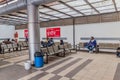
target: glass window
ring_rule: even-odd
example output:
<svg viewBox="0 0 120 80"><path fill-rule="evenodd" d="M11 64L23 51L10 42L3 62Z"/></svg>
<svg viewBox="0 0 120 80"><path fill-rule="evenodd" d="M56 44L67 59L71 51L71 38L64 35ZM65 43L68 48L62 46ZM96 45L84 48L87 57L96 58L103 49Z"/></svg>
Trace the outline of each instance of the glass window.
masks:
<svg viewBox="0 0 120 80"><path fill-rule="evenodd" d="M100 7L95 9L99 10L103 10L110 9L114 8L115 10L114 5L110 5L112 6Z"/></svg>
<svg viewBox="0 0 120 80"><path fill-rule="evenodd" d="M62 4L58 4L58 5L51 6L51 8L57 9L58 10L59 9L63 9L68 7Z"/></svg>
<svg viewBox="0 0 120 80"><path fill-rule="evenodd" d="M112 9L101 10L100 12L103 13L115 12L115 9L114 8Z"/></svg>
<svg viewBox="0 0 120 80"><path fill-rule="evenodd" d="M90 9L91 7L88 5L84 5L86 6L83 6L73 7L78 10L86 9Z"/></svg>
<svg viewBox="0 0 120 80"><path fill-rule="evenodd" d="M72 15L73 14L77 14L77 12L71 11L72 12L68 12L67 14ZM78 12L78 14L79 14L79 13Z"/></svg>
<svg viewBox="0 0 120 80"><path fill-rule="evenodd" d="M71 6L76 6L86 4L84 1L85 0L76 0L74 1L65 3Z"/></svg>

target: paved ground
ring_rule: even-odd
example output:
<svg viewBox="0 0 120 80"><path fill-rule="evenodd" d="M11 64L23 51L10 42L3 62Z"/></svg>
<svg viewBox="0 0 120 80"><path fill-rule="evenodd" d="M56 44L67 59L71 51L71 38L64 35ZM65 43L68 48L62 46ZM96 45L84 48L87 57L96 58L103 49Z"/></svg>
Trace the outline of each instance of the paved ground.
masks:
<svg viewBox="0 0 120 80"><path fill-rule="evenodd" d="M24 55L11 58L2 60L0 62L0 80L120 80L120 58L117 58L115 54L105 53L99 53L97 54L93 53L91 54L87 52L76 52L78 53L73 53L63 58L57 57L51 57L49 60L51 61L47 64L45 64L43 68L35 69L37 68L32 67L32 69L28 71L27 72L24 68L24 63L27 59L28 61L28 55ZM27 51L23 52L27 54Z"/></svg>

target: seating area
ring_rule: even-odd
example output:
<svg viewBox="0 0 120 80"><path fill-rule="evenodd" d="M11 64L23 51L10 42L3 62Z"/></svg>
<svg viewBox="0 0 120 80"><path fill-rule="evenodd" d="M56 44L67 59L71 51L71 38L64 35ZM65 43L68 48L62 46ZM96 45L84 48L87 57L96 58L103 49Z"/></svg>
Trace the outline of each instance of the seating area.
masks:
<svg viewBox="0 0 120 80"><path fill-rule="evenodd" d="M120 43L99 43L99 47L97 48L102 49L112 49L117 50L118 47L120 47Z"/></svg>
<svg viewBox="0 0 120 80"><path fill-rule="evenodd" d="M120 0L0 0L0 80L120 80Z"/></svg>
<svg viewBox="0 0 120 80"><path fill-rule="evenodd" d="M55 45L49 47L41 48L41 50L44 54L46 61L45 59L45 63L48 63L49 59L49 56L55 56L64 57L68 54L66 53L71 53L72 48L71 44L67 43L63 45L59 45L55 43ZM58 42L57 41L57 43L58 43Z"/></svg>
<svg viewBox="0 0 120 80"><path fill-rule="evenodd" d="M76 45L76 50L78 50L76 51L81 50L81 48L85 48L85 43L87 42L78 42L80 43Z"/></svg>
<svg viewBox="0 0 120 80"><path fill-rule="evenodd" d="M49 59L49 56L55 56L64 57L72 51L70 50L74 50L73 49L72 45L67 42L64 43L64 45L59 45L60 43L59 42L55 42L55 45L50 47L42 48L41 49L41 50L44 54L46 61L45 59L45 63L48 63ZM27 50L28 48L28 42L23 41L19 41L18 44L2 44L1 47L2 50L1 53L3 56L5 53L9 53L17 51ZM98 43L98 45L94 51L98 53L99 52L103 52L100 50L107 49L108 51L113 50L117 51L117 48L120 47L120 44L118 43ZM78 46L77 44L75 50L77 51L82 50L86 50L88 49L84 49L87 42L79 42Z"/></svg>
<svg viewBox="0 0 120 80"><path fill-rule="evenodd" d="M5 56L4 55L9 55L9 54L13 54L15 52L17 53L18 52L22 51L22 50L27 50L28 49L28 43L23 41L21 41L22 42L14 43L13 45L11 42L10 44L4 44L4 43L1 43L0 48L1 48L1 52L0 52L1 55L3 55L1 58L5 58ZM17 54L20 55L20 54ZM26 45L26 46L25 45ZM14 55L15 55L15 54ZM15 56L14 57L15 57Z"/></svg>
<svg viewBox="0 0 120 80"><path fill-rule="evenodd" d="M98 43L95 49L95 52L102 52L102 50L106 50L106 52L109 51L110 53L110 50L115 50L115 53L120 46L120 43ZM78 42L80 43L76 45L76 49L77 51L82 50L86 50L88 49L84 49L86 44L86 42Z"/></svg>
<svg viewBox="0 0 120 80"><path fill-rule="evenodd" d="M14 51L23 50L28 48L28 43L24 41L20 41L20 42L12 44L13 43L7 44L2 44L0 45L1 47L1 51L2 49L1 53L3 54L7 52L9 52L9 53Z"/></svg>
<svg viewBox="0 0 120 80"><path fill-rule="evenodd" d="M48 63L49 59L49 56L54 56L65 57L67 54L68 53L72 52L70 51L73 50L72 45L67 42L66 41L64 45L60 45L60 43L59 42L55 42L55 45L48 47L43 47L45 48L41 47L41 51L42 51L44 55L45 63ZM5 57L4 58L5 53L7 55L6 53L12 53L16 51L18 52L19 50L19 52L23 50L28 50L28 46L29 48L28 43L29 42L21 41L20 41L16 44L1 44L1 48L2 52L1 50L1 56L2 54L4 59Z"/></svg>
<svg viewBox="0 0 120 80"><path fill-rule="evenodd" d="M41 47L41 50L44 54L46 61L45 59L45 63L48 63L49 59L49 56L55 56L53 55L61 57L65 57L67 53L69 54L73 49L72 45L70 43L66 42L65 41L64 45L60 45L60 43L59 42L55 42L55 45L50 47L46 47L46 48ZM2 52L1 50L1 55L4 55L5 53L9 53L17 51L28 50L28 42L23 41L19 41L18 44L1 44L1 48ZM93 50L97 53L100 52L102 52L102 50L106 50L106 52L111 50L115 50L116 53L118 47L120 47L120 44L118 43L98 43L97 47ZM79 42L79 44L77 44L74 51L87 50L85 47L86 43L87 42Z"/></svg>

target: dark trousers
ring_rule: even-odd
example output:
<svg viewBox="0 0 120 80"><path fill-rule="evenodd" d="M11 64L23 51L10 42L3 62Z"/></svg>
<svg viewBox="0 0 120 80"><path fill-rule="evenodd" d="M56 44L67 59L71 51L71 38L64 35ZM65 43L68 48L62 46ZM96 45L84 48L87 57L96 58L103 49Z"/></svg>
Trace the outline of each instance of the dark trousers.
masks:
<svg viewBox="0 0 120 80"><path fill-rule="evenodd" d="M96 47L90 45L86 47L90 50L88 51L94 51L92 50Z"/></svg>

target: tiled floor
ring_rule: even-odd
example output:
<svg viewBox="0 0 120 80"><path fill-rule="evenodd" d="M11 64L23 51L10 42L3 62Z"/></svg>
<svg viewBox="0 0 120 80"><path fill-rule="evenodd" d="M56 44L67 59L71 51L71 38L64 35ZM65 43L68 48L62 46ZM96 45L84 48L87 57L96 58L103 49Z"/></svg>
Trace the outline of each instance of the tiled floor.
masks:
<svg viewBox="0 0 120 80"><path fill-rule="evenodd" d="M76 53L72 53L72 54L67 56L63 58L61 57L62 58L55 57L57 58L50 58L50 62L47 64L45 64L43 68L35 69L37 68L32 67L32 69L28 71L27 72L24 68L24 63L27 59L28 61L28 55L19 56L7 59L1 60L0 63L0 80L120 80L120 58L116 57L116 55L115 54L105 53L99 53L97 54L93 53L91 54L87 52L78 52ZM26 53L27 53L27 51L23 52Z"/></svg>

